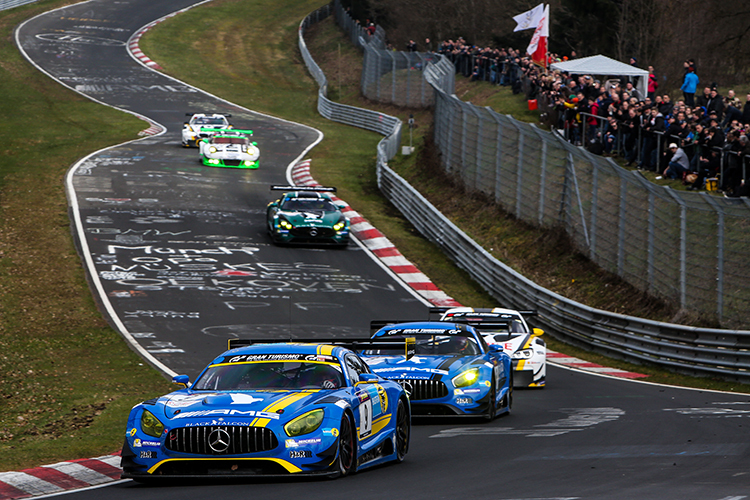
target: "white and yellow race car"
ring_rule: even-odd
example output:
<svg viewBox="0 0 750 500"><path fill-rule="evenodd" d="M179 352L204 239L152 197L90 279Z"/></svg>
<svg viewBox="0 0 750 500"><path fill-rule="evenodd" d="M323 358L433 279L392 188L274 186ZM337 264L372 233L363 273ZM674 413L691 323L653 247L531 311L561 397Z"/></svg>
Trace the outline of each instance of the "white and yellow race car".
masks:
<svg viewBox="0 0 750 500"><path fill-rule="evenodd" d="M187 113L186 115L191 117L188 121L184 123L182 131L182 138L181 142L183 147L198 147L200 140L209 137L213 134L212 130L227 130L232 128L227 118L232 116L228 114L215 113L211 114L201 113ZM200 130L202 129L212 129L210 130Z"/></svg>
<svg viewBox="0 0 750 500"><path fill-rule="evenodd" d="M546 343L541 337L545 332L538 328L530 328L526 322L524 316L537 314L532 311L519 311L501 308L480 308L458 307L445 310L442 315L441 321L468 324L475 328L489 345L500 345L512 358L514 374L514 387L544 388L546 383Z"/></svg>

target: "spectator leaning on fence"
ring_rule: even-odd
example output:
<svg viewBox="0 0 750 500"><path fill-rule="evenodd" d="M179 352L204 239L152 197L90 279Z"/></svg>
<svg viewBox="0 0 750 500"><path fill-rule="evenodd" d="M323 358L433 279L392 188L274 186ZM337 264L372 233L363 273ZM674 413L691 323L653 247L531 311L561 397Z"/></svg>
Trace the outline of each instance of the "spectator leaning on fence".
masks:
<svg viewBox="0 0 750 500"><path fill-rule="evenodd" d="M671 143L668 148L672 154L672 157L669 161L668 166L663 173L664 176L672 179L683 179L683 177L689 170L689 160L684 150L675 143Z"/></svg>

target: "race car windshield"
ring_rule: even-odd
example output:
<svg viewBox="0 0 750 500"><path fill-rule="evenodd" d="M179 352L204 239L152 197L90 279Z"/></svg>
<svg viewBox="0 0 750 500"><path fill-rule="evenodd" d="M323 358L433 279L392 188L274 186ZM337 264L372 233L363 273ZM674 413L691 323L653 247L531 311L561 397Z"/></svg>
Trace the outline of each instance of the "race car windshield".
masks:
<svg viewBox="0 0 750 500"><path fill-rule="evenodd" d="M515 334L528 333L522 321L515 319L500 321L485 321L477 322L469 320L467 321L462 321L462 323L470 324L472 326L483 334L509 334Z"/></svg>
<svg viewBox="0 0 750 500"><path fill-rule="evenodd" d="M193 124L200 125L213 125L224 126L228 124L227 120L222 117L197 117L193 119Z"/></svg>
<svg viewBox="0 0 750 500"><path fill-rule="evenodd" d="M254 362L212 366L193 384L192 389L197 390L228 391L261 390L336 389L342 387L345 382L339 366L334 364L290 361L281 362Z"/></svg>
<svg viewBox="0 0 750 500"><path fill-rule="evenodd" d="M336 211L337 208L334 204L327 200L321 199L288 199L282 204L281 209L289 211L323 211L327 212Z"/></svg>
<svg viewBox="0 0 750 500"><path fill-rule="evenodd" d="M466 356L481 355L481 349L474 337L455 335L444 335L418 336L410 335L408 336L397 336L389 337L389 339L415 337L415 355L448 355L452 354ZM382 349L378 350L368 350L363 354L370 355L394 355L394 349ZM403 349L398 343L399 349Z"/></svg>

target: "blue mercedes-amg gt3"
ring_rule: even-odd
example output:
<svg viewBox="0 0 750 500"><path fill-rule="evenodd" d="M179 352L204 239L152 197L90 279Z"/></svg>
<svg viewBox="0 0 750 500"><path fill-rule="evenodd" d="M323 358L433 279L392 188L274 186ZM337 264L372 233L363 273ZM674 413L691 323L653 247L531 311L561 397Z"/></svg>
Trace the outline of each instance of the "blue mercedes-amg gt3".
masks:
<svg viewBox="0 0 750 500"><path fill-rule="evenodd" d="M413 322L391 324L379 329L373 336L373 340L388 338L392 340L414 338L414 354L411 358L387 349L370 349L363 352L363 358L375 374L400 383L409 395L413 416L483 416L491 421L496 415L509 413L512 405L513 387L511 358L500 346L488 345L472 326L446 322Z"/></svg>
<svg viewBox="0 0 750 500"><path fill-rule="evenodd" d="M191 385L187 376L176 376L173 381L184 386L180 390L136 405L130 412L122 454L123 477L143 481L157 478L254 476L343 475L387 462L404 460L409 447L411 421L409 400L401 385L376 376L354 351L341 346L321 344L268 343L230 349L213 360Z"/></svg>

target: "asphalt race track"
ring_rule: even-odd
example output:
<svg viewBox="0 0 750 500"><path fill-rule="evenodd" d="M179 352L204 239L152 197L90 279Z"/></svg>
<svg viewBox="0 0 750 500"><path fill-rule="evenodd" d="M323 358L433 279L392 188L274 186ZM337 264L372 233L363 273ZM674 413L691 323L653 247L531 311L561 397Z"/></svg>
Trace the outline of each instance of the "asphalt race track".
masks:
<svg viewBox="0 0 750 500"><path fill-rule="evenodd" d="M235 336L252 335L286 337L292 331L315 337L368 335L369 319L426 317L426 303L407 290L354 242L345 250L274 247L265 233L265 206L273 197L268 185L287 183L286 171L321 139L317 130L240 108L139 65L127 52L126 41L147 23L192 4L196 0L95 0L38 16L20 27L16 37L26 55L41 69L68 86L103 103L146 116L167 129L165 133L95 153L72 167L68 185L74 231L90 274L90 282L110 320L154 364L167 372L194 375ZM162 498L354 498L609 499L750 499L750 400L748 396L679 389L607 378L550 366L546 390L516 391L513 413L489 423L464 419L415 421L409 457L402 465L378 468L340 481L261 481L184 483L153 487L126 481L106 488L68 493L67 498L153 499ZM253 130L261 151L261 168L254 171L202 167L197 150L180 148L180 130L188 112L231 112L234 127Z"/></svg>

